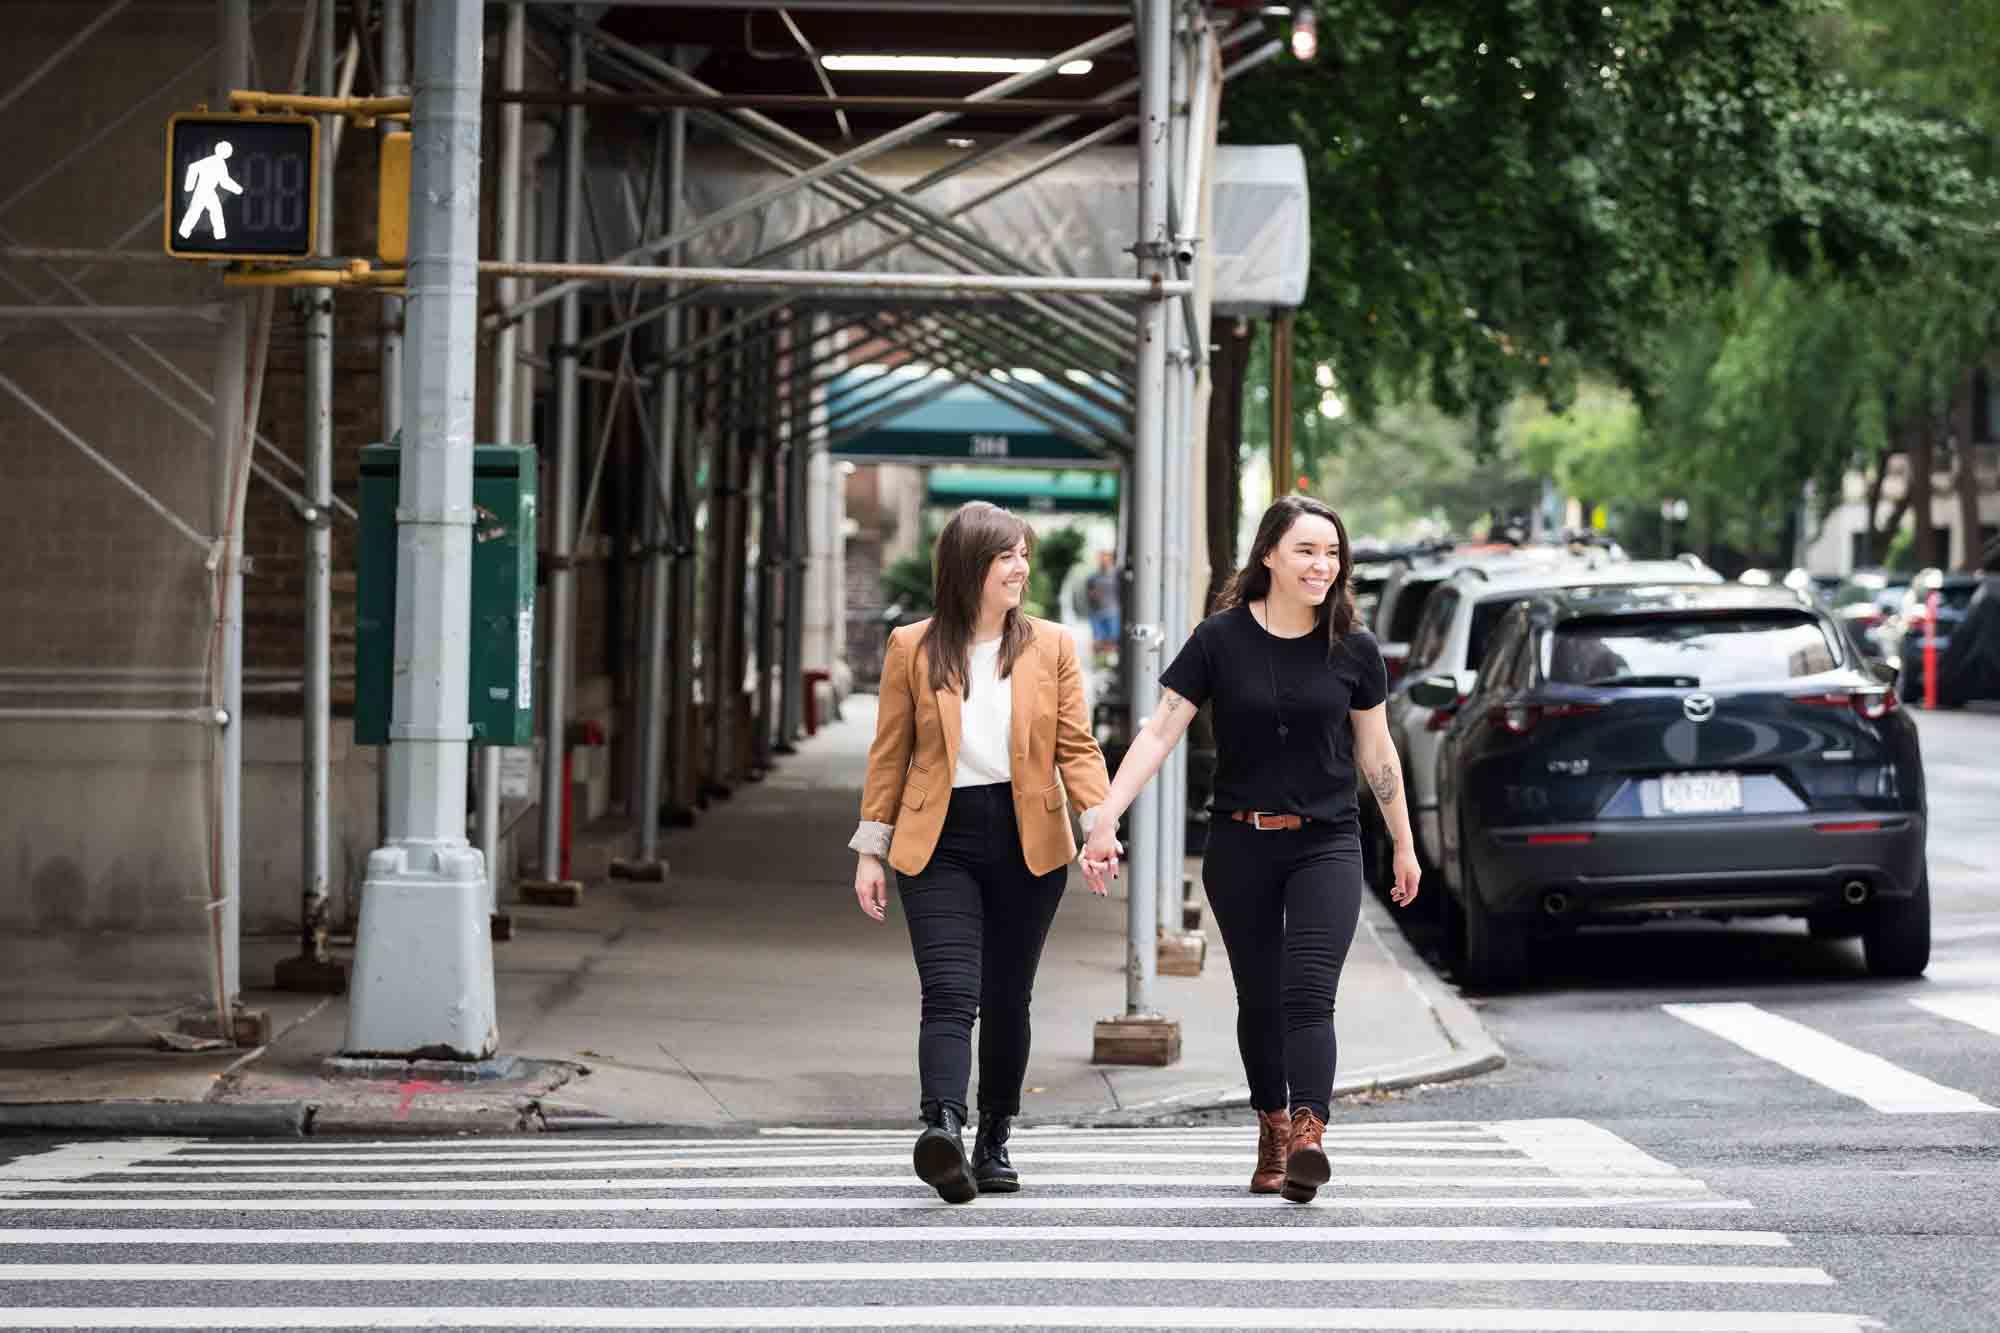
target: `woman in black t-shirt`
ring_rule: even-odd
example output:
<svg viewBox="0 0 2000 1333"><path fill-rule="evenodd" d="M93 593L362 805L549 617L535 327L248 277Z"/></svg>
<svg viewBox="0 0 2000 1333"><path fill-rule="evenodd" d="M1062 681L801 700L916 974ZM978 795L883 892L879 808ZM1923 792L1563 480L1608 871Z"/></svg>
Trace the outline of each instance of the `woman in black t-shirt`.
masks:
<svg viewBox="0 0 2000 1333"><path fill-rule="evenodd" d="M1198 707L1212 703L1218 755L1203 881L1227 950L1238 996L1238 1041L1261 1130L1250 1189L1306 1203L1331 1176L1322 1141L1337 1054L1332 1019L1339 975L1357 926L1362 886L1356 776L1365 774L1395 838L1395 903L1404 907L1416 897L1419 878L1398 760L1385 721L1386 672L1373 635L1354 625L1347 532L1335 512L1315 499L1285 495L1266 510L1246 564L1161 678L1162 701L1123 759L1082 856L1088 869L1116 871L1118 820L1181 738Z"/></svg>

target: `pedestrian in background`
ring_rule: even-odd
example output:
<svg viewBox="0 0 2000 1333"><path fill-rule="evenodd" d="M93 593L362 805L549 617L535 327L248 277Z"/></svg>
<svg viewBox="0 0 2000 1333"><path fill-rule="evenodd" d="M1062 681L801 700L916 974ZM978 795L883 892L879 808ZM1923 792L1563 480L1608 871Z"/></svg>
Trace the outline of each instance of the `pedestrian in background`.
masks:
<svg viewBox="0 0 2000 1333"><path fill-rule="evenodd" d="M1041 952L1077 851L1067 809L1078 806L1087 833L1109 784L1104 761L1089 726L1073 640L1065 627L1028 616L1022 607L1033 536L1021 519L990 503L972 502L956 511L939 536L934 554L935 615L891 633L882 672L877 730L869 755L858 830L848 845L860 855L854 885L863 912L880 922L886 911L885 858L896 871L922 989L918 1058L924 1128L913 1149L914 1171L949 1203L1021 1187L1006 1146L1019 1105L1030 1045L1030 995ZM980 1019L978 1127L970 1163L962 1146L974 1019ZM1093 893L1107 892L1101 874L1085 874Z"/></svg>
<svg viewBox="0 0 2000 1333"><path fill-rule="evenodd" d="M1114 653L1118 646L1122 620L1121 599L1121 579L1112 551L1105 550L1098 553L1098 571L1091 575L1086 585L1086 594L1089 602L1094 654L1101 657Z"/></svg>
<svg viewBox="0 0 2000 1333"><path fill-rule="evenodd" d="M1395 837L1395 903L1406 906L1416 895L1419 878L1398 760L1385 723L1386 672L1374 637L1356 624L1350 588L1352 559L1344 526L1333 510L1311 497L1284 496L1262 517L1249 557L1161 678L1162 701L1127 752L1082 853L1087 874L1116 874L1117 821L1182 737L1200 705L1213 703L1217 751L1212 817L1202 880L1226 948L1238 996L1238 1042L1261 1131L1250 1190L1308 1203L1331 1175L1322 1140L1337 1058L1333 1018L1338 979L1357 926L1363 884L1356 775L1365 773Z"/></svg>

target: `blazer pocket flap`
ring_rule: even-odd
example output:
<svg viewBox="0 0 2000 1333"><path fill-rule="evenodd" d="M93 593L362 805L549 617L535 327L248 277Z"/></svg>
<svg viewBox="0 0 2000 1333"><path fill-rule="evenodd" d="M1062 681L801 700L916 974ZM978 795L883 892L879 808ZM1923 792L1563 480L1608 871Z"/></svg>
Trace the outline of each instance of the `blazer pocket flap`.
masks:
<svg viewBox="0 0 2000 1333"><path fill-rule="evenodd" d="M926 801L928 793L926 787L906 784L903 795L902 802L903 806L912 810L918 810L922 809Z"/></svg>
<svg viewBox="0 0 2000 1333"><path fill-rule="evenodd" d="M1042 791L1042 803L1046 811L1053 812L1060 811L1063 807L1064 795L1061 783L1052 783Z"/></svg>

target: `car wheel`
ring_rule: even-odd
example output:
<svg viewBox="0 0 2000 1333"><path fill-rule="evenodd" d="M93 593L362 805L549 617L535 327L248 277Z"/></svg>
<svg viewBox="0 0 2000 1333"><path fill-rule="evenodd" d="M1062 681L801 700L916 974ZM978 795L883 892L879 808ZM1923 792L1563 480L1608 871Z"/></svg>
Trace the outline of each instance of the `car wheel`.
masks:
<svg viewBox="0 0 2000 1333"><path fill-rule="evenodd" d="M1806 921L1810 936L1815 939L1838 940L1858 937L1864 933L1868 922L1868 914L1849 910L1809 914Z"/></svg>
<svg viewBox="0 0 2000 1333"><path fill-rule="evenodd" d="M1864 954L1870 974L1885 977L1913 977L1923 974L1928 964L1931 944L1930 895L1927 866L1920 876L1915 893L1907 899L1883 899L1878 901L1863 933Z"/></svg>
<svg viewBox="0 0 2000 1333"><path fill-rule="evenodd" d="M1460 902L1461 946L1459 951L1462 976L1468 985L1481 989L1502 986L1519 979L1527 970L1527 934L1520 926L1495 916L1483 902L1470 859L1465 854L1466 840L1462 834L1459 867L1463 895Z"/></svg>

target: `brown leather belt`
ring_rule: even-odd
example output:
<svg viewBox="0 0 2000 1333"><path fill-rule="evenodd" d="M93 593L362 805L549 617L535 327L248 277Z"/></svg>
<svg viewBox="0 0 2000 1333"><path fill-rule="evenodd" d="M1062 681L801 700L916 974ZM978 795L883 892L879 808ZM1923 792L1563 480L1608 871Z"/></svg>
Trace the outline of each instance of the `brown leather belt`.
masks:
<svg viewBox="0 0 2000 1333"><path fill-rule="evenodd" d="M1305 824L1311 822L1309 818L1296 814L1276 814L1265 812L1237 810L1231 813L1230 818L1235 821L1245 823L1260 831L1296 831Z"/></svg>

